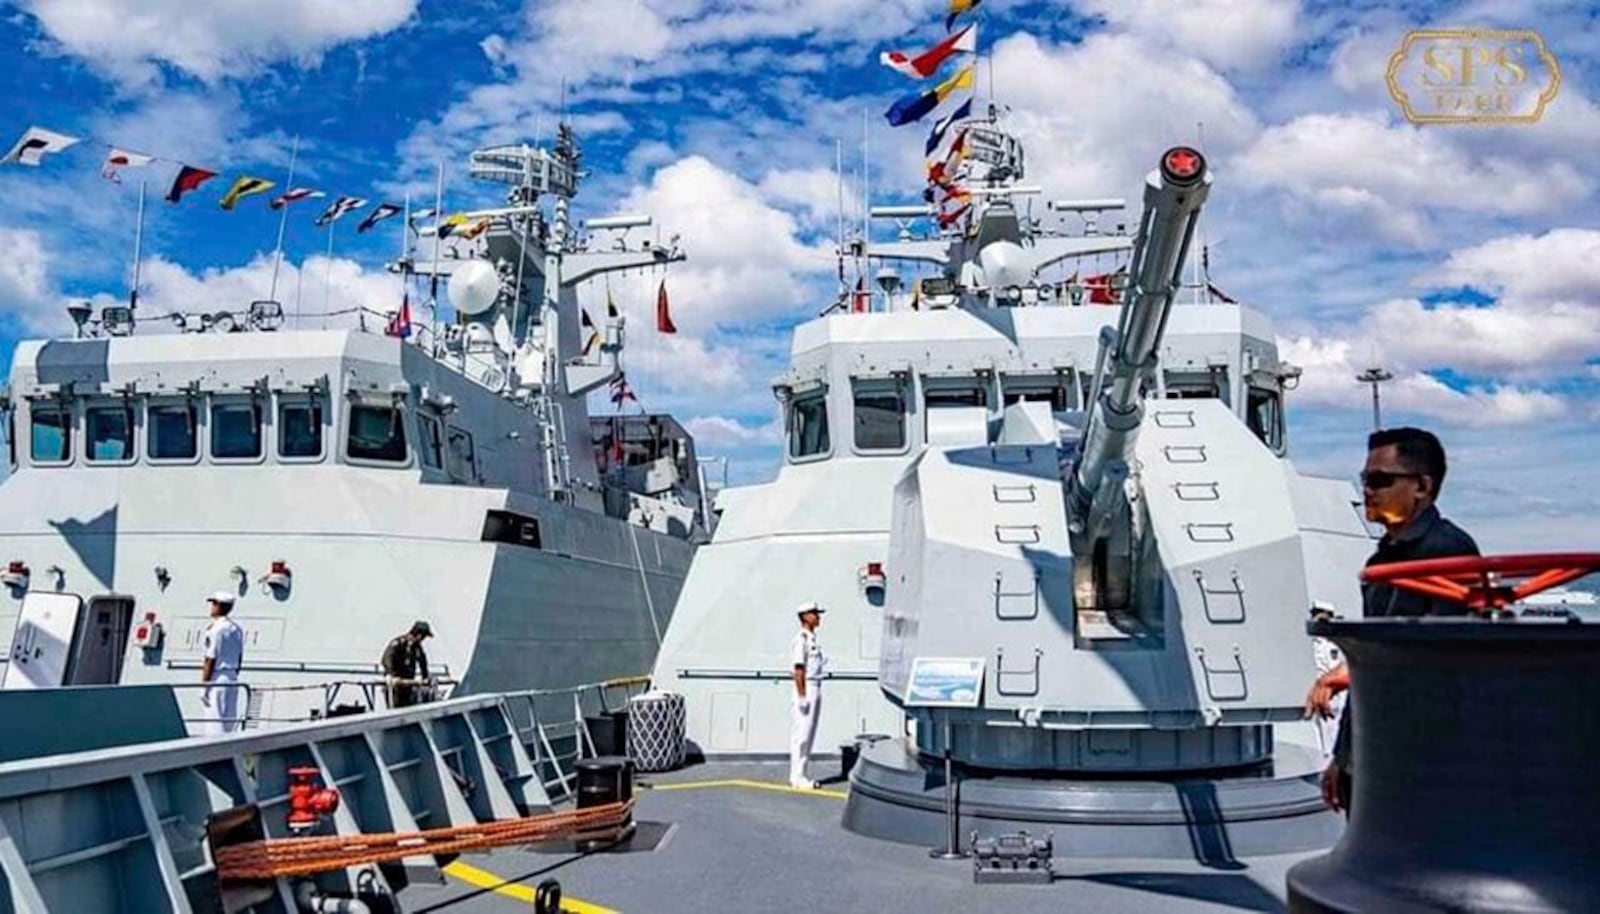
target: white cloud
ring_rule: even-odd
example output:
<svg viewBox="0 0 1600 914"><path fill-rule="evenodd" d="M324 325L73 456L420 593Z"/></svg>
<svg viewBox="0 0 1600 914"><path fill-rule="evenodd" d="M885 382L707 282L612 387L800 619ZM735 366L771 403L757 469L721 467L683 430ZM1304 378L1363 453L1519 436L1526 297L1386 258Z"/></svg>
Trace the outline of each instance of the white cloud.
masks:
<svg viewBox="0 0 1600 914"><path fill-rule="evenodd" d="M6 303L6 316L27 330L66 322L50 275L51 259L41 235L37 230L0 227L0 302Z"/></svg>
<svg viewBox="0 0 1600 914"><path fill-rule="evenodd" d="M521 26L511 34L489 35L479 46L501 73L500 81L472 88L432 122L420 125L400 147L402 161L435 161L448 151L452 158L476 145L549 135L558 107L560 86L567 86L569 111L599 104L651 106L677 102L688 93L746 131L757 129L754 121L771 119L774 105L750 106L753 95L787 96L776 108L828 105L811 84L794 81L793 76L822 74L832 61L870 59L888 40L918 46L930 37L926 29L943 8L940 0L586 0L580 4L525 0ZM629 127L626 119L603 126L580 123L581 135ZM807 42L802 50L755 44L770 39ZM770 139L741 133L741 141ZM690 79L701 74L716 74L716 79Z"/></svg>
<svg viewBox="0 0 1600 914"><path fill-rule="evenodd" d="M1007 124L1028 146L1028 184L1041 184L1054 195L1093 196L1136 192L1144 174L1153 168L1161 151L1176 142L1197 142L1197 124L1203 121L1208 155L1216 162L1252 141L1260 126L1227 79L1201 60L1177 55L1138 35L1095 33L1078 44L1049 45L1024 32L1000 40L993 50L1000 95L1014 111ZM1095 86L1115 87L1115 91L1094 91ZM912 152L919 159L922 150L919 142ZM1129 198L1130 209L1139 206L1137 198Z"/></svg>
<svg viewBox="0 0 1600 914"><path fill-rule="evenodd" d="M310 256L298 264L286 260L280 268L276 298L283 303L288 328L355 327L364 319L368 328L381 329L384 314L397 308L402 294L399 279L380 271L371 271L351 259ZM272 286L273 259L270 253L261 253L243 266L211 267L194 271L158 256L143 261L139 317L148 324L167 314L201 315L225 311L243 313L252 301L266 299ZM109 303L110 296L101 295L101 303Z"/></svg>
<svg viewBox="0 0 1600 914"><path fill-rule="evenodd" d="M1398 23L1385 28L1357 28L1335 47L1329 61L1328 76L1336 87L1365 103L1392 104L1386 81L1387 68L1391 58L1399 48L1405 29Z"/></svg>
<svg viewBox="0 0 1600 914"><path fill-rule="evenodd" d="M689 419L686 426L702 449L719 449L723 450L750 447L768 447L778 444L782 438L782 428L776 420L759 426L750 425L733 418L719 415L706 415Z"/></svg>
<svg viewBox="0 0 1600 914"><path fill-rule="evenodd" d="M1540 235L1520 234L1497 238L1454 253L1430 278L1440 283L1473 285L1503 292L1510 298L1534 302L1564 302L1581 303L1600 313L1600 230L1562 227Z"/></svg>
<svg viewBox="0 0 1600 914"><path fill-rule="evenodd" d="M794 315L810 294L805 277L825 274L832 266L831 248L804 244L796 217L768 203L760 188L700 156L690 156L657 171L648 186L637 188L622 201L619 210L654 214L665 233L679 234L689 261L673 270L673 288L684 304L677 326L693 335L703 334L720 324L746 324Z"/></svg>
<svg viewBox="0 0 1600 914"><path fill-rule="evenodd" d="M831 236L837 233L837 226L842 202L846 213L854 213L858 219L860 187L853 181L845 181L843 188L833 170L819 168L802 169L780 169L768 172L759 182L759 192L769 201L800 214L807 229Z"/></svg>
<svg viewBox="0 0 1600 914"><path fill-rule="evenodd" d="M1429 309L1416 300L1392 300L1376 306L1369 315L1366 328L1372 338L1386 341L1386 354L1408 364L1431 368L1451 368L1464 371L1504 371L1545 374L1577 368L1587 359L1600 354L1600 309L1561 304L1533 308L1498 305L1481 307L1441 304Z"/></svg>
<svg viewBox="0 0 1600 914"><path fill-rule="evenodd" d="M1155 37L1184 52L1221 68L1251 70L1269 67L1277 61L1288 48L1293 37L1299 13L1298 0L1189 0L1177 4L1164 0L1077 0L1075 5L1088 14L1101 17L1114 28Z"/></svg>
<svg viewBox="0 0 1600 914"><path fill-rule="evenodd" d="M1458 390L1421 371L1400 369L1382 389L1384 410L1427 417L1472 427L1519 426L1563 418L1569 411L1569 404L1557 395L1538 389L1505 385L1487 385ZM1281 358L1304 369L1300 384L1290 395L1291 405L1359 410L1368 408L1370 390L1356 382L1356 375L1371 363L1357 355L1366 348L1345 337L1296 337L1277 340Z"/></svg>
<svg viewBox="0 0 1600 914"><path fill-rule="evenodd" d="M1539 215L1562 211L1592 194L1596 182L1565 161L1538 162L1512 157L1472 156L1451 144L1440 132L1397 123L1385 113L1307 114L1264 130L1256 143L1239 159L1246 179L1256 185L1281 192L1289 200L1304 205L1314 214L1354 215L1387 237L1415 243L1428 243L1429 210L1449 210L1508 215Z"/></svg>
<svg viewBox="0 0 1600 914"><path fill-rule="evenodd" d="M655 60L672 44L674 34L666 19L644 0L586 0L580 3L529 3L524 8L528 33L537 37L529 42L495 35L484 46L485 53L495 65L511 67L527 75L537 74L552 75L581 84L597 73L620 71L636 63Z"/></svg>
<svg viewBox="0 0 1600 914"><path fill-rule="evenodd" d="M150 83L158 74L158 64L165 64L208 82L253 73L266 64L286 59L302 66L313 66L326 51L341 44L386 33L404 24L416 10L417 0L277 0L269 3L256 0L22 0L20 5L37 20L42 30L58 48L129 84Z"/></svg>

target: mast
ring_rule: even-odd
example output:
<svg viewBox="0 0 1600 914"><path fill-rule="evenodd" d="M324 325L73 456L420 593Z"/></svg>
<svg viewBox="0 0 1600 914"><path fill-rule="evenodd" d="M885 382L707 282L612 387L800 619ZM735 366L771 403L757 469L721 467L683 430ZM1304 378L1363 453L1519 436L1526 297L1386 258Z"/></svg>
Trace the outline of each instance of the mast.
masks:
<svg viewBox="0 0 1600 914"><path fill-rule="evenodd" d="M442 240L439 235L438 228L444 221L444 213L442 207L442 193L444 177L444 160L438 162L436 178L436 196L433 217L435 224L433 251L433 261L430 279L430 315L429 328L436 345L439 339L438 324L439 307L438 303L439 265Z"/></svg>
<svg viewBox="0 0 1600 914"><path fill-rule="evenodd" d="M136 221L136 231L133 256L133 275L129 298L130 310L136 310L137 307L142 268L142 232L145 208L146 182L141 179L138 199Z"/></svg>
<svg viewBox="0 0 1600 914"><path fill-rule="evenodd" d="M551 187L554 199L552 223L545 247L545 263L541 312L541 326L544 351L544 381L541 392L541 402L544 415L547 480L552 500L564 500L568 494L559 453L564 444L565 431L557 416L557 391L561 390L560 327L559 299L562 282L562 258L565 252L569 222L570 199L562 188ZM558 126L553 152L558 161L571 162L575 153L570 127L563 120ZM565 84L563 80L562 96L564 108ZM576 166L573 162L572 172L576 175Z"/></svg>
<svg viewBox="0 0 1600 914"><path fill-rule="evenodd" d="M328 311L330 306L331 288L331 275L333 264L334 230L338 220L334 219L329 222L327 228L328 234L325 271L325 285L321 329L326 329Z"/></svg>
<svg viewBox="0 0 1600 914"><path fill-rule="evenodd" d="M275 249L274 260L268 299L276 302L276 291L282 259L287 220L290 204L286 201L281 210ZM293 187L299 139L297 134L292 143L291 157L284 192L293 191Z"/></svg>
<svg viewBox="0 0 1600 914"><path fill-rule="evenodd" d="M394 326L398 333L401 319L409 319L409 316L403 313L407 308L408 301L410 265L409 259L410 205L410 193L409 188L405 194L402 221L399 227L400 245L399 262L401 266L400 274L402 289L401 313L397 314Z"/></svg>
<svg viewBox="0 0 1600 914"><path fill-rule="evenodd" d="M869 120L867 111L864 107L862 114L862 236L862 253L858 268L858 279L864 287L870 267L868 252L870 245L870 207ZM871 311L869 298L867 310Z"/></svg>
<svg viewBox="0 0 1600 914"><path fill-rule="evenodd" d="M841 296L849 292L845 277L845 244L846 224L844 187L842 169L842 139L836 138L836 155L835 170L837 197L837 242L836 254L839 288Z"/></svg>

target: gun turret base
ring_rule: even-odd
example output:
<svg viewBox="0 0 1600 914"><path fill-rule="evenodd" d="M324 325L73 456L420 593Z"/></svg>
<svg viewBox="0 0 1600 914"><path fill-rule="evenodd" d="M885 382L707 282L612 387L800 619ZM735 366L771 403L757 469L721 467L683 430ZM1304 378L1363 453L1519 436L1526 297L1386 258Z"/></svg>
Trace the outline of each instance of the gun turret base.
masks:
<svg viewBox="0 0 1600 914"><path fill-rule="evenodd" d="M1311 851L1331 847L1343 830L1343 819L1325 809L1316 779L1324 764L1320 752L1280 739L1270 763L1221 774L1188 774L1170 779L1075 776L1056 779L959 769L959 834L990 834L1026 829L1031 833L1053 832L1058 854L1075 857L1148 857L1195 860L1223 868L1238 862L1235 858ZM942 763L920 756L899 739L864 747L851 775L851 788L842 824L864 836L928 847L943 842L945 834Z"/></svg>

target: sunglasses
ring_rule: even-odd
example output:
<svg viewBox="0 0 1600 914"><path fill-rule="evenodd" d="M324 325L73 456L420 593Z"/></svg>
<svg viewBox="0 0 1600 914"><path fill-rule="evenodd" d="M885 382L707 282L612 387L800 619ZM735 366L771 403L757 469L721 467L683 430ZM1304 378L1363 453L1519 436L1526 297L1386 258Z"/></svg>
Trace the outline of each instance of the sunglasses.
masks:
<svg viewBox="0 0 1600 914"><path fill-rule="evenodd" d="M1426 474L1415 473L1379 471L1361 472L1360 477L1363 488L1374 490L1383 490L1393 485L1401 479L1419 479Z"/></svg>

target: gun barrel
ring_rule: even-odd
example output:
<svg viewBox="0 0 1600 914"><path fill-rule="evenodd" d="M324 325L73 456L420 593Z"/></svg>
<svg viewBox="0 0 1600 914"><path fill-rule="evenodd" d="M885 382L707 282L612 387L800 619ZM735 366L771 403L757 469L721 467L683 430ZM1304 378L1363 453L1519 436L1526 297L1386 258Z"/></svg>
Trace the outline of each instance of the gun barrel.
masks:
<svg viewBox="0 0 1600 914"><path fill-rule="evenodd" d="M1100 396L1094 404L1072 481L1074 506L1081 521L1112 463L1129 459L1143 415L1141 381L1154 368L1196 222L1210 189L1211 178L1203 155L1189 147L1169 148L1157 169L1148 174L1144 191L1144 209L1130 262L1128 295L1099 388Z"/></svg>

